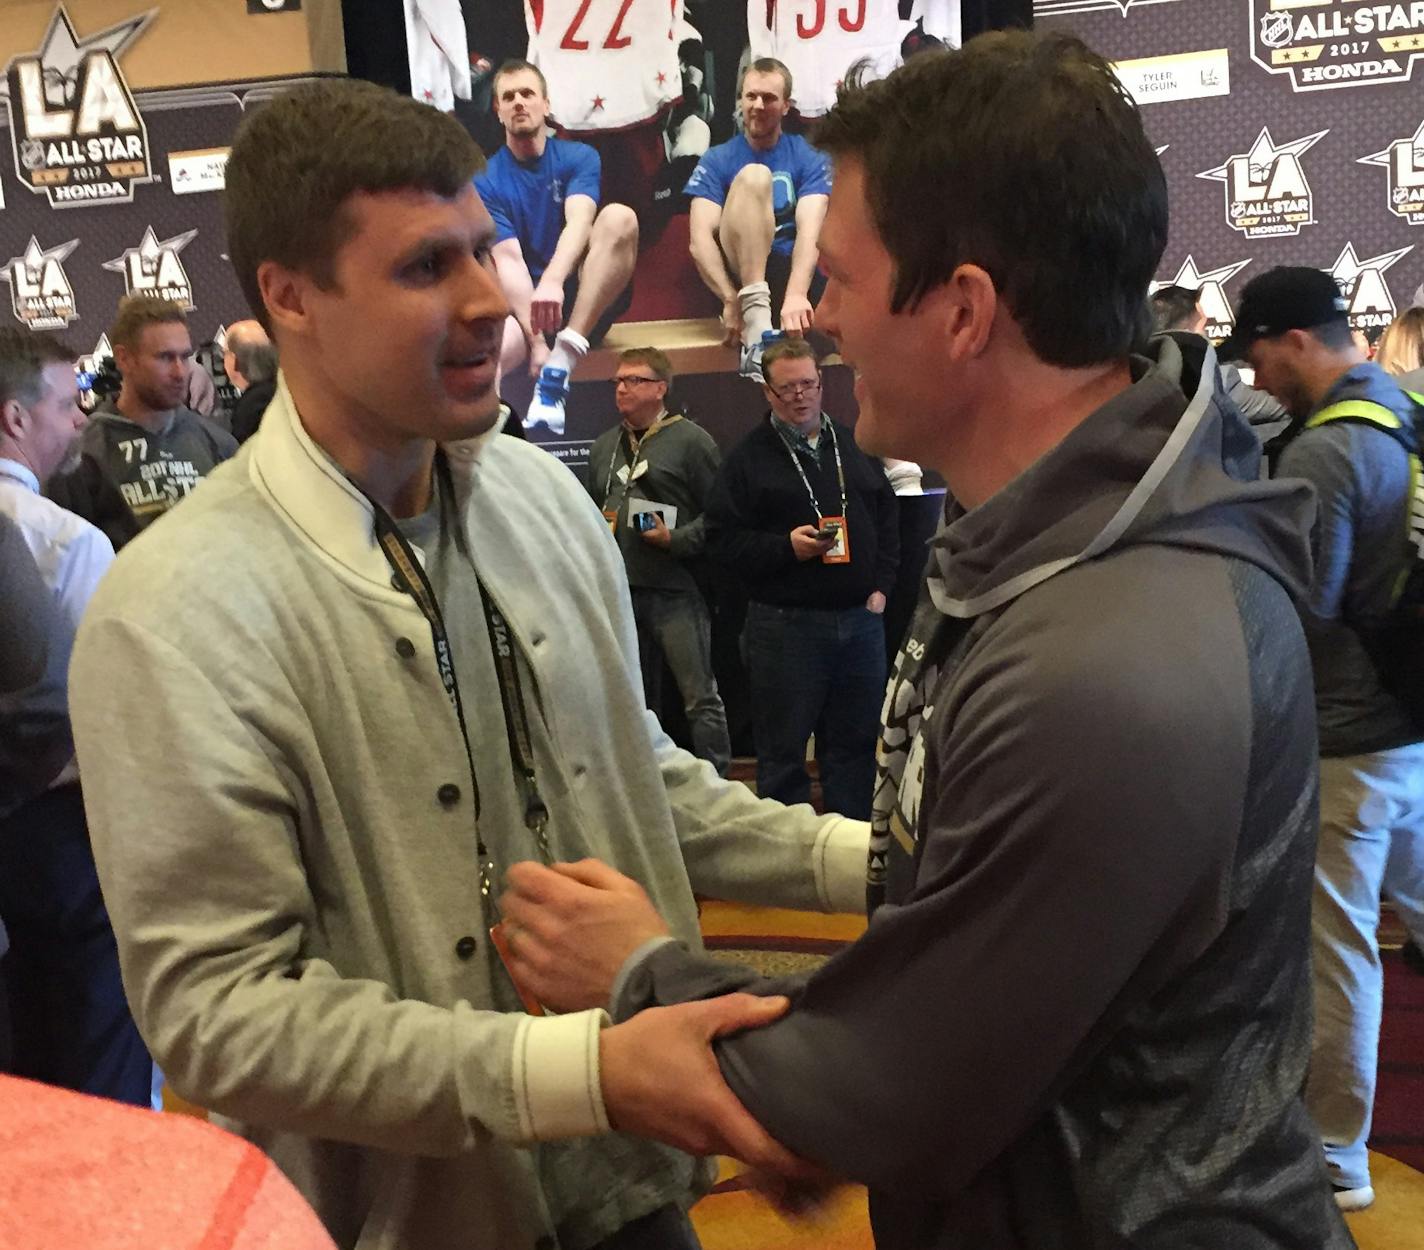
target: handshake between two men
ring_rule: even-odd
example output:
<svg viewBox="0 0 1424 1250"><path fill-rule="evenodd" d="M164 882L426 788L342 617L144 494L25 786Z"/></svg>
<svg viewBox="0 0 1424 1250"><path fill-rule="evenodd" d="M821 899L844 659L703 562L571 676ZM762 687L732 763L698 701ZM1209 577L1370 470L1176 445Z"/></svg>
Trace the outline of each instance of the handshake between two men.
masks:
<svg viewBox="0 0 1424 1250"><path fill-rule="evenodd" d="M734 992L668 1006L642 1007L636 991L629 992L642 961L625 968L635 954L646 958L661 942L674 943L668 927L640 885L599 860L549 865L523 861L510 867L501 906L504 953L509 970L525 996L559 1012L609 1007L618 1022L601 1032L599 1044L600 1083L609 1123L618 1131L656 1140L696 1155L726 1154L747 1162L758 1187L785 1209L804 1207L814 1190L831 1183L828 1174L790 1152L751 1116L726 1083L712 1048L718 1038L767 1025L786 1014L789 998Z"/></svg>

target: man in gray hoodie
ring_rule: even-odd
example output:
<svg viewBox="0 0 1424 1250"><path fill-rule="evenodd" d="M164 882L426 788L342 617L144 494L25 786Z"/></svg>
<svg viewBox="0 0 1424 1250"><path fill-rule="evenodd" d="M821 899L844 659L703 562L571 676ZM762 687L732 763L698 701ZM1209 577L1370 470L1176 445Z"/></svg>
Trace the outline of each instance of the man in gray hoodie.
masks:
<svg viewBox="0 0 1424 1250"><path fill-rule="evenodd" d="M1259 382L1291 411L1293 434L1279 458L1279 473L1311 482L1319 499L1315 575L1302 615L1313 664L1320 745L1320 833L1312 916L1315 1036L1305 1100L1321 1132L1337 1198L1343 1209L1360 1209L1374 1201L1366 1146L1373 1104L1384 985L1376 935L1382 886L1391 894L1414 932L1424 929L1424 736L1376 667L1389 664L1379 635L1416 555L1405 540L1417 463L1411 455L1424 407L1364 355L1353 340L1341 291L1330 275L1309 267L1278 267L1256 277L1244 288L1232 346L1247 353Z"/></svg>
<svg viewBox="0 0 1424 1250"><path fill-rule="evenodd" d="M122 300L109 335L124 385L115 402L97 409L81 440L83 456L96 462L104 477L117 488L140 531L189 495L202 478L237 451L237 441L215 423L186 406L193 348L182 306L153 296L137 295ZM79 514L97 524L99 519L79 501ZM63 499L66 506L77 507L72 494Z"/></svg>
<svg viewBox="0 0 1424 1250"><path fill-rule="evenodd" d="M847 90L816 135L837 166L820 252L829 280L817 319L858 374L856 441L874 454L911 458L944 473L952 500L932 545L924 595L886 692L869 872L874 916L865 935L806 980L766 981L660 941L656 918L624 884L523 864L503 908L518 930L519 973L553 1007L600 993L601 972L616 966L615 1016L741 987L790 993L792 1011L767 1027L711 1046L721 1072L750 1112L792 1151L868 1184L876 1243L901 1250L1350 1246L1300 1094L1310 1047L1309 911L1315 837L1315 741L1309 661L1292 600L1309 582L1310 492L1300 482L1256 480L1260 450L1236 409L1218 405L1213 353L1194 335L1138 347L1144 294L1167 237L1166 182L1137 112L1105 62L1070 37L1003 32L911 61L881 82ZM696 1042L669 1012L646 1012L659 1064L635 1082L605 1070L602 1090L612 1123L639 1133L694 1119Z"/></svg>

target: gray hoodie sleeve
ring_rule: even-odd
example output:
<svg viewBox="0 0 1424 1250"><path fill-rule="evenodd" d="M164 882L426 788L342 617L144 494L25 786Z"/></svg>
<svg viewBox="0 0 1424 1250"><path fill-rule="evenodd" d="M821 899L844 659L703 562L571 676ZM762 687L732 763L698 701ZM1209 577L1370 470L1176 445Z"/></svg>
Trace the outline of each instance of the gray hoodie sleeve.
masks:
<svg viewBox="0 0 1424 1250"><path fill-rule="evenodd" d="M1127 556L1112 577L1089 565L1040 588L1014 606L984 638L932 715L917 886L905 903L879 909L864 937L832 959L801 987L752 984L665 946L648 959L645 997L669 1001L739 988L793 990L793 1011L771 1026L722 1041L716 1049L728 1083L754 1116L792 1150L857 1180L930 1199L957 1191L1041 1116L1067 1081L1115 1031L1125 1014L1155 992L1214 939L1224 921L1225 889L1241 819L1251 723L1244 642L1227 590L1224 562L1202 556L1202 577L1180 586ZM1134 612L1100 617L1126 584L1135 584Z"/></svg>

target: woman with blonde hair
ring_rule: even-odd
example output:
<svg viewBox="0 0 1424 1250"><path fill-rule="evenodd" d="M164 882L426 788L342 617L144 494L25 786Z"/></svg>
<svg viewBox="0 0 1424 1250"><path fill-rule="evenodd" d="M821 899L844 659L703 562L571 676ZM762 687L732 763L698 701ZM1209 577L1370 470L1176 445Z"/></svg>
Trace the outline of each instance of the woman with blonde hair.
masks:
<svg viewBox="0 0 1424 1250"><path fill-rule="evenodd" d="M1424 306L1414 306L1401 313L1385 330L1378 344L1375 360L1385 371L1395 376L1405 389L1418 391L1424 383Z"/></svg>

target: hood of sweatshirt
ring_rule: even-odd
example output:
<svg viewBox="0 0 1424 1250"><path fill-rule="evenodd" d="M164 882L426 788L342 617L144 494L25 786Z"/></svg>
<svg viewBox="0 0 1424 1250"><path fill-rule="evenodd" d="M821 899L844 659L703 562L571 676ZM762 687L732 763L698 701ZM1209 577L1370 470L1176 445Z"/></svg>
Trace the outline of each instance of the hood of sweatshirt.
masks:
<svg viewBox="0 0 1424 1250"><path fill-rule="evenodd" d="M968 512L952 503L932 543L927 587L936 609L964 620L1002 607L1029 589L1075 565L1133 544L1159 544L1214 552L1250 561L1274 577L1299 601L1311 582L1310 532L1314 514L1313 492L1302 480L1259 480L1260 446L1249 425L1221 391L1213 348L1197 336L1168 334L1152 340L1145 355L1131 358L1132 385L1081 422L1065 439L980 506Z"/></svg>

